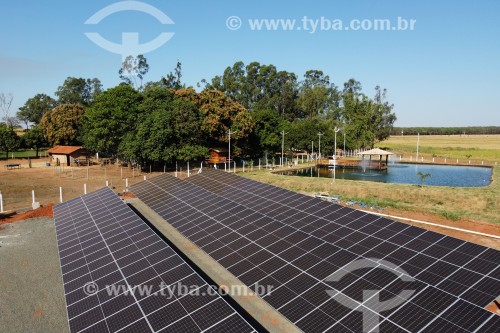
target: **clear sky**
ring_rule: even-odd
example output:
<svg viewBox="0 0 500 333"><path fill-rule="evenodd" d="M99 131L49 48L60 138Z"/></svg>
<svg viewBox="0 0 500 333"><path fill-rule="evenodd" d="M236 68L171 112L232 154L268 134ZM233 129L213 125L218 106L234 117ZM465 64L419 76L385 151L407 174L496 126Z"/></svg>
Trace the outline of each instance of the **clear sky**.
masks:
<svg viewBox="0 0 500 333"><path fill-rule="evenodd" d="M84 24L96 11L119 1L99 0L61 0L41 1L23 0L11 1L3 0L0 15L0 92L14 94L13 113L37 92L52 95L68 76L101 79L105 89L119 84L118 72L122 60L120 55L111 53L93 43L84 33L96 32L109 41L120 44L122 32L139 32L141 43L150 42L163 32L174 32L174 36L162 46L144 55L151 67L145 81L157 80L173 69L178 59L182 62L184 83L195 86L202 78L210 79L238 60L247 64L253 61L275 65L278 69L295 72L301 78L307 69L322 69L339 87L351 77L361 81L364 93L371 96L376 85L388 88L388 99L394 103L398 126L447 126L500 125L499 79L500 75L500 2L496 0L430 0L410 1L396 0L308 1L278 0L228 1L144 0L168 16L175 23L164 25L149 14L136 11L123 11L110 15L95 25ZM320 30L320 24L314 33L302 26L303 16L315 20L342 20L345 27L354 19L389 19L396 25L398 17L417 20L413 30L398 31ZM293 31L256 31L251 29L248 19L279 19L297 20ZM227 24L234 28L238 21L226 21L229 16L239 16L242 24L238 30L230 30Z"/></svg>

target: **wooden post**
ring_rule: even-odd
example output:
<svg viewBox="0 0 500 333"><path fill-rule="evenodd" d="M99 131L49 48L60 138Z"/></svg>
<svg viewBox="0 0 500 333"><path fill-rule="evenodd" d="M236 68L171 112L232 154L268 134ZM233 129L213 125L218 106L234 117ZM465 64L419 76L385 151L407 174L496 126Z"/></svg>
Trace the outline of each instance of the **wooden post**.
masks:
<svg viewBox="0 0 500 333"><path fill-rule="evenodd" d="M123 167L121 167L120 170L120 178L123 179Z"/></svg>

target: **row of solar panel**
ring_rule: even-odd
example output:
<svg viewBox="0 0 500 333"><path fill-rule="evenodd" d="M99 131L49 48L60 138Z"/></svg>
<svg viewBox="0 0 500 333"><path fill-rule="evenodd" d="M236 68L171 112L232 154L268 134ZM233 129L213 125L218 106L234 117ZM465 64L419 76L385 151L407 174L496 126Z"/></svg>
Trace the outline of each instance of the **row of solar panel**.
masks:
<svg viewBox="0 0 500 333"><path fill-rule="evenodd" d="M159 331L174 332L255 332L254 328L218 295L208 292L209 285L164 241L109 189L105 189L77 198L54 207L56 230L67 306L70 332L155 332ZM178 283L187 287L189 291L202 290L199 295L189 294L162 293L167 289L171 290L173 285ZM139 294L134 290L147 290Z"/></svg>
<svg viewBox="0 0 500 333"><path fill-rule="evenodd" d="M360 299L363 290L381 289L377 296L381 299L397 299L397 294L405 288L415 290L415 296L403 305L381 313L380 331L433 331L437 327L446 327L450 330L467 332L498 322L496 316L474 305L493 300L495 289L499 290L495 261L498 255L495 251L400 223L383 219L225 173L211 170L190 178L188 182L166 175L136 185L132 189L137 196L167 221L250 287L255 283L275 285L276 290L262 298L305 331L362 331L360 315L367 312L345 308L329 297L325 290L334 289L369 311L369 306ZM340 283L328 283L323 279L350 262L373 257L396 263L417 279L410 283L401 283L399 276L382 269L384 265L368 269L346 272ZM468 319L470 326L457 324L456 317L462 318L465 311L474 316ZM455 250L458 245L463 252Z"/></svg>

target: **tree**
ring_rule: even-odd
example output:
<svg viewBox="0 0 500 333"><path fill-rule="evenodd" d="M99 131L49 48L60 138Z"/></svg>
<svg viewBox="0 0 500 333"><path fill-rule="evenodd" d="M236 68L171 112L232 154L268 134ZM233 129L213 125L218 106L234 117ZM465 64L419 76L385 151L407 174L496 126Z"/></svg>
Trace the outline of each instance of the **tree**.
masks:
<svg viewBox="0 0 500 333"><path fill-rule="evenodd" d="M0 110L2 113L2 121L4 121L7 126L11 127L13 127L9 125L10 114L10 110L12 103L13 99L13 95L10 93L6 95L4 92L0 93Z"/></svg>
<svg viewBox="0 0 500 333"><path fill-rule="evenodd" d="M187 161L202 158L208 154L208 149L204 146L203 133L199 130L202 125L203 117L196 104L186 99L180 98L174 94L171 90L164 88L157 88L146 91L144 100L140 107L144 115L144 119L138 127L137 134L137 145L141 147L139 154L143 159L151 161L161 161L172 162L176 160Z"/></svg>
<svg viewBox="0 0 500 333"><path fill-rule="evenodd" d="M135 131L139 118L139 106L142 100L142 94L128 85L120 85L105 91L97 97L92 106L88 108L83 118L82 139L87 149L107 155L116 157L119 151L118 147L127 133Z"/></svg>
<svg viewBox="0 0 500 333"><path fill-rule="evenodd" d="M7 124L0 123L0 150L5 152L7 159L9 155L9 152L14 151L18 149L20 144L20 139L18 135L14 132L12 128L6 125Z"/></svg>
<svg viewBox="0 0 500 333"><path fill-rule="evenodd" d="M57 105L57 101L51 97L45 94L38 94L33 97L29 99L25 102L24 106L20 107L17 113L17 118L26 124L26 127L28 127L28 123L38 124L45 113L50 111Z"/></svg>
<svg viewBox="0 0 500 333"><path fill-rule="evenodd" d="M68 77L64 82L62 86L59 86L55 94L58 98L58 104L78 104L82 106L87 107L91 105L96 97L101 93L102 89L102 84L97 78L91 79L78 78L72 77Z"/></svg>
<svg viewBox="0 0 500 333"><path fill-rule="evenodd" d="M420 180L420 184L421 188L423 186L426 179L426 178L431 177L431 174L429 173L418 172L417 175L419 176Z"/></svg>
<svg viewBox="0 0 500 333"><path fill-rule="evenodd" d="M182 64L179 62L177 62L176 67L173 72L168 73L166 77L162 77L161 82L164 87L173 89L177 90L183 88L183 86L181 82L182 74Z"/></svg>
<svg viewBox="0 0 500 333"><path fill-rule="evenodd" d="M308 70L304 75L304 80L301 84L297 102L300 107L306 116L310 118L320 115L326 115L328 112L335 111L339 106L340 95L335 85L331 84L329 77L319 70Z"/></svg>
<svg viewBox="0 0 500 333"><path fill-rule="evenodd" d="M205 90L218 90L222 91L229 97L243 105L251 111L267 109L268 110L273 110L284 118L291 119L295 118L297 109L295 101L298 93L297 78L294 73L283 71L278 71L274 65L265 65L257 62L253 62L246 66L241 61L236 63L231 67L227 67L222 76L216 76L211 80L211 84L206 84Z"/></svg>
<svg viewBox="0 0 500 333"><path fill-rule="evenodd" d="M252 155L261 156L262 152L265 154L273 153L281 149L281 136L280 132L282 129L282 119L277 113L272 110L257 110L252 113L252 118L255 123L252 135L251 135L249 148L253 151Z"/></svg>
<svg viewBox="0 0 500 333"><path fill-rule="evenodd" d="M53 146L56 145L74 145L79 143L78 137L82 123L82 117L84 113L84 110L82 106L75 104L63 104L56 107L51 111L44 114L39 125L49 144Z"/></svg>
<svg viewBox="0 0 500 333"><path fill-rule="evenodd" d="M199 108L204 117L201 128L207 138L207 143L213 147L216 147L228 142L227 132L230 129L235 133L231 139L235 144L235 153L241 152L241 148L238 147L238 140L247 139L252 130L254 123L249 111L242 105L234 101L219 90L204 90L198 94L192 89L181 89L175 92L178 97L195 103Z"/></svg>
<svg viewBox="0 0 500 333"><path fill-rule="evenodd" d="M35 149L36 151L36 156L38 159L39 149L47 145L48 144L43 134L43 132L40 127L36 126L35 126L28 130L22 137L22 141L24 142L24 146L28 148Z"/></svg>
<svg viewBox="0 0 500 333"><path fill-rule="evenodd" d="M147 60L143 55L139 55L136 57L130 55L125 58L122 64L122 66L118 72L121 80L125 83L137 89L137 88L141 89L144 75L146 75L149 70L149 65L147 64ZM138 85L137 79L141 80L140 81L140 85Z"/></svg>

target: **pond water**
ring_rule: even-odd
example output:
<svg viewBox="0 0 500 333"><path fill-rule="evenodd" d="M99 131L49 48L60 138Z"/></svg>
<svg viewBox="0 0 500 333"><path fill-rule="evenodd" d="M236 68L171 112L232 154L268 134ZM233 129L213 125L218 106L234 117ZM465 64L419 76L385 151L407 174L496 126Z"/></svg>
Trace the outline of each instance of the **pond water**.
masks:
<svg viewBox="0 0 500 333"><path fill-rule="evenodd" d="M397 163L390 164L387 170L380 171L376 170L367 170L364 172L360 169L346 169L329 167L315 167L283 172L279 174L312 177L320 177L342 179L372 181L390 183L413 184L420 184L422 178L416 173L430 174L430 176L425 178L424 185L439 186L462 187L475 187L486 186L490 184L492 175L492 168L486 167L457 166L443 165L409 164L402 164Z"/></svg>

